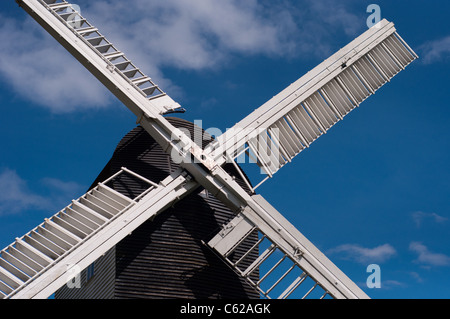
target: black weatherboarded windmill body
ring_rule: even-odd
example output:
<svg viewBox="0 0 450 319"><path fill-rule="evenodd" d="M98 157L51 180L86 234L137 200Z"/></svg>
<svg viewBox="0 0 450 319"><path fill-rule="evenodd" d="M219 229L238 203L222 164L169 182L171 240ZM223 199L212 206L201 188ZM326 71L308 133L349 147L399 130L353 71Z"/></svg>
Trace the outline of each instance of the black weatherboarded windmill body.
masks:
<svg viewBox="0 0 450 319"><path fill-rule="evenodd" d="M82 276L92 277L78 293L88 297L130 298L171 297L216 298L230 297L305 298L369 298L366 294L260 195L256 195L255 189L285 165L414 60L418 57L396 31L393 23L382 20L246 117L225 133L199 146L181 128L196 129L189 122L164 116L180 109L179 105L137 67L68 2L63 0L16 0L19 4L127 107L136 115L139 126L122 140L112 158L88 192L1 251L0 260L0 298L46 298L57 291L56 296L62 298L76 297L77 292L62 287L72 278L73 269L86 269ZM243 157L255 163L267 177L253 187L236 163L236 159Z"/></svg>
<svg viewBox="0 0 450 319"><path fill-rule="evenodd" d="M153 219L144 223L93 264L94 274L91 278L88 269L81 273L80 288L75 289L65 285L54 294L56 299L75 298L217 298L223 299L238 298L258 298L259 294L254 290L202 242L222 225L236 215L203 188L198 188L195 192L177 203ZM93 184L93 187L108 178L124 166L146 178L159 182L179 168L143 128L137 127L128 133L118 145L111 159ZM135 179L125 178L111 185L116 190L126 196L134 197L141 193L145 187ZM191 136L203 136L203 148L212 139L201 129L184 120L173 118L167 119L176 127L189 130ZM244 188L248 188L233 165L229 164L228 170ZM255 233L241 249L249 249L258 241ZM249 260L255 260L258 254L255 250ZM254 280L259 280L257 271L253 276Z"/></svg>

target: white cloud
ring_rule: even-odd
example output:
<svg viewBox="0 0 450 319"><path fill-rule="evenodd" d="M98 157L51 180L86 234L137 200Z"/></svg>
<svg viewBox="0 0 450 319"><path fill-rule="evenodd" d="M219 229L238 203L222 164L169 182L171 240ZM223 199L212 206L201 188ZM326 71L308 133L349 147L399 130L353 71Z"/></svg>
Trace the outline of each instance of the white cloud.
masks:
<svg viewBox="0 0 450 319"><path fill-rule="evenodd" d="M49 198L51 198L53 209L59 210L66 206L70 203L70 200L77 198L81 195L86 192L87 188L86 187L75 182L71 182L63 181L55 178L45 177L40 182L47 190L48 195L45 195Z"/></svg>
<svg viewBox="0 0 450 319"><path fill-rule="evenodd" d="M450 266L450 257L444 254L431 252L426 246L419 242L411 242L409 246L410 250L418 254L418 258L415 261L419 263L428 266Z"/></svg>
<svg viewBox="0 0 450 319"><path fill-rule="evenodd" d="M53 39L33 21L29 17L24 21L19 21L9 18L0 15L0 42L7 45L0 46L0 74L5 82L20 96L32 102L45 107L56 113L62 113L85 109L86 107L93 108L100 108L108 105L111 95L97 80L74 59Z"/></svg>
<svg viewBox="0 0 450 319"><path fill-rule="evenodd" d="M0 215L13 214L20 212L24 210L33 208L36 209L42 209L49 206L47 199L31 192L28 187L26 182L14 171L9 169L4 169L0 175Z"/></svg>
<svg viewBox="0 0 450 319"><path fill-rule="evenodd" d="M421 211L417 211L412 213L411 216L413 220L417 227L421 227L425 221L431 220L432 221L440 224L445 222L449 219L447 218L439 215L435 213L426 213Z"/></svg>
<svg viewBox="0 0 450 319"><path fill-rule="evenodd" d="M232 63L233 57L237 55L246 56L260 55L285 58L314 57L324 58L336 48L335 37L339 33L353 37L364 22L348 9L352 1L338 3L329 0L322 2L307 0L300 2L293 2L282 0L271 1L205 0L177 0L155 1L141 0L129 1L107 0L94 1L78 0L82 14L102 31L108 38L166 91L177 99L184 95L177 83L173 83L164 76L164 67L198 71L225 68ZM0 74L11 86L18 95L57 113L96 108L104 108L112 104L115 99L111 94L36 23L29 18L22 21L0 15L0 42L9 44L0 47Z"/></svg>
<svg viewBox="0 0 450 319"><path fill-rule="evenodd" d="M424 281L422 277L416 272L409 272L409 275L413 278L419 283L422 283Z"/></svg>
<svg viewBox="0 0 450 319"><path fill-rule="evenodd" d="M421 51L422 59L423 63L428 64L444 61L450 61L450 36L445 37L432 41L427 42L420 46L419 49Z"/></svg>
<svg viewBox="0 0 450 319"><path fill-rule="evenodd" d="M406 285L407 284L394 280L383 280L381 284L381 288L389 290L389 289L393 289L401 287L405 287Z"/></svg>
<svg viewBox="0 0 450 319"><path fill-rule="evenodd" d="M316 19L311 21L322 26L321 29L337 29L340 33L342 29L347 36L355 36L361 29L362 24L359 22L363 21L365 26L366 16L365 7L359 7L361 11L358 15L354 13L349 9L352 2L350 0L337 2L333 0L324 0L320 1L314 0L309 0L308 2L311 9L312 13L316 15Z"/></svg>
<svg viewBox="0 0 450 319"><path fill-rule="evenodd" d="M138 0L131 2L104 0L86 3L84 13L93 23L100 26L109 39L125 50L130 57L151 73L152 77L161 76L161 68L168 66L188 70L215 69L225 65L234 54L253 55L285 56L291 52L292 40L287 39L288 35L295 33L297 26L292 20L292 15L281 7L275 14L254 0L245 1L229 0L218 1L204 0L191 1L183 0L150 1ZM278 19L282 14L285 19Z"/></svg>
<svg viewBox="0 0 450 319"><path fill-rule="evenodd" d="M381 245L373 248L366 248L356 244L344 244L332 249L327 253L334 254L339 254L341 258L353 260L359 263L365 264L376 263L381 263L386 261L397 254L395 248L388 244Z"/></svg>
<svg viewBox="0 0 450 319"><path fill-rule="evenodd" d="M69 204L71 199L77 198L86 188L74 182L66 182L52 178L45 178L40 181L41 189L45 194L40 194L30 189L27 182L18 175L16 171L7 168L0 171L0 215L15 214L28 210L37 210L41 211L46 210L52 214Z"/></svg>

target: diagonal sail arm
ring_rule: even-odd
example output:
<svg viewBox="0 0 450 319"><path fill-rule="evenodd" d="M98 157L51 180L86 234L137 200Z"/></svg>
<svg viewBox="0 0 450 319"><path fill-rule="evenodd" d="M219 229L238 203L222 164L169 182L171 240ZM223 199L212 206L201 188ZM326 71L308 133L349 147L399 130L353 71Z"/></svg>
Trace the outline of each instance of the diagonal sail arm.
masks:
<svg viewBox="0 0 450 319"><path fill-rule="evenodd" d="M260 167L270 177L323 134L366 99L418 57L415 53L397 33L393 23L383 20L357 38L257 109L222 135L206 149L217 163L235 159L243 153L253 156Z"/></svg>
<svg viewBox="0 0 450 319"><path fill-rule="evenodd" d="M16 299L47 298L72 278L74 265L81 270L87 267L147 220L152 218L197 188L198 184L190 179L182 170L177 171L158 184L151 181L123 167L120 171L95 187L41 224L0 251L0 298ZM126 196L114 189L114 185L120 185L125 182L135 185L135 190L141 190L130 196Z"/></svg>
<svg viewBox="0 0 450 319"><path fill-rule="evenodd" d="M314 289L316 295L322 299L328 295L333 298L364 299L369 297L339 269L321 252L260 195L254 195L250 204L235 218L223 227L221 231L208 241L207 245L224 258L228 264L265 298L273 298L284 299L292 295L296 298L307 298ZM241 246L249 236L252 236L256 231L259 236L258 242L240 255L236 256L237 248ZM257 281L251 276L259 269L259 275ZM249 261L249 257L253 257L254 261Z"/></svg>

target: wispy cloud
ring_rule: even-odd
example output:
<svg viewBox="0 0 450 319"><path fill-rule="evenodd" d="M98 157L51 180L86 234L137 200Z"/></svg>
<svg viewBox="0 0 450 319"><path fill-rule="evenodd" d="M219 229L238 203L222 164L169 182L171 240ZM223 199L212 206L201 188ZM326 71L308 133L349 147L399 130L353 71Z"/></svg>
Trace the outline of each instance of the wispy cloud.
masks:
<svg viewBox="0 0 450 319"><path fill-rule="evenodd" d="M362 28L363 22L346 6L353 1L338 2L329 0L322 2L307 0L293 3L284 0L262 1L250 0L246 1L230 0L217 1L203 0L192 1L184 0L151 1L145 0L128 1L108 0L92 1L78 0L83 15L102 30L104 34L171 95L183 96L183 92L177 84L166 78L163 71L165 67L196 71L215 70L229 66L236 55L247 56L261 55L276 58L304 58L317 57L324 58L342 43L335 43L336 34L344 34L351 38ZM68 112L90 108L106 108L115 99L58 44L29 18L22 21L0 16L0 42L9 44L0 47L0 73L18 95L57 113Z"/></svg>
<svg viewBox="0 0 450 319"><path fill-rule="evenodd" d="M397 254L396 249L389 244L382 245L372 248L368 248L355 244L344 244L329 250L328 253L333 254L340 254L340 258L352 260L362 264L381 263L386 261Z"/></svg>
<svg viewBox="0 0 450 319"><path fill-rule="evenodd" d="M42 209L48 207L49 202L45 197L35 194L29 190L27 183L14 171L9 169L4 169L0 175L0 215L13 214L20 212L27 209Z"/></svg>
<svg viewBox="0 0 450 319"><path fill-rule="evenodd" d="M421 52L422 58L423 63L428 64L446 61L450 61L450 35L445 37L431 41L425 43L419 47L419 51Z"/></svg>
<svg viewBox="0 0 450 319"><path fill-rule="evenodd" d="M423 224L423 223L427 221L431 221L436 223L441 224L447 221L449 219L435 213L428 213L420 211L416 211L411 214L411 216L414 222L419 229Z"/></svg>
<svg viewBox="0 0 450 319"><path fill-rule="evenodd" d="M410 242L409 249L414 252L417 253L418 257L415 261L416 262L426 266L450 266L450 257L444 254L431 252L425 245L419 242Z"/></svg>
<svg viewBox="0 0 450 319"><path fill-rule="evenodd" d="M63 113L90 108L99 108L106 107L110 101L111 94L86 70L74 59L53 39L30 18L20 21L0 15L0 42L7 45L0 46L0 74L8 86L12 88L19 96L39 105L43 106L56 113Z"/></svg>
<svg viewBox="0 0 450 319"><path fill-rule="evenodd" d="M415 282L422 283L424 281L422 277L416 272L409 272L409 275L417 281Z"/></svg>
<svg viewBox="0 0 450 319"><path fill-rule="evenodd" d="M383 280L381 284L381 288L383 289L387 289L388 290L403 287L407 286L406 285L405 283L395 280Z"/></svg>
<svg viewBox="0 0 450 319"><path fill-rule="evenodd" d="M38 193L30 188L26 180L20 177L16 171L7 168L0 171L0 215L16 214L28 210L39 210L37 211L49 210L49 213L53 213L67 205L69 200L78 197L83 192L84 187L74 182L66 182L52 178L44 178L39 182L42 192Z"/></svg>
<svg viewBox="0 0 450 319"><path fill-rule="evenodd" d="M54 210L58 210L61 209L69 204L71 200L77 198L85 192L86 192L86 186L80 184L75 182L69 181L64 181L55 178L46 177L40 180L41 185L46 188L47 192L46 198L51 199L52 205Z"/></svg>

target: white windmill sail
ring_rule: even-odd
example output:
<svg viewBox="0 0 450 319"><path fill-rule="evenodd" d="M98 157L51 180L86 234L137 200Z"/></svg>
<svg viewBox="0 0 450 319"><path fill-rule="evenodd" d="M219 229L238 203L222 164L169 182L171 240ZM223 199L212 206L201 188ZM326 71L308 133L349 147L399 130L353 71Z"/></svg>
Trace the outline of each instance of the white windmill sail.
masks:
<svg viewBox="0 0 450 319"><path fill-rule="evenodd" d="M322 299L326 297L352 299L365 299L370 298L352 281L260 195L254 195L251 199L252 203L248 206L234 219L224 226L222 230L208 242L209 246L225 259L227 263L265 298L287 299L291 295L297 299L309 297L313 293L316 298ZM259 238L257 243L233 261L228 257L236 252L238 247L253 233L258 232ZM260 256L252 262L248 262L248 256L257 251ZM254 281L251 276L255 271L259 271L259 281Z"/></svg>
<svg viewBox="0 0 450 319"><path fill-rule="evenodd" d="M118 211L104 221L107 226L95 233L87 234L82 221L66 215L66 209L39 227L49 234L47 227L73 240L78 236L87 235L57 255L49 255L59 240L55 235L35 244L38 235L33 235L34 230L2 251L3 265L0 269L0 289L6 298L43 298L65 283L61 271L69 261L85 266L142 223L162 210L166 204L175 202L200 184L239 215L207 244L226 259L232 251L223 247L237 246L247 235L247 230L260 232L271 244L250 268L242 269L233 265L236 271L244 277L261 266L274 251L279 250L283 253L282 261L290 260L292 269L279 277L273 287L266 288L260 284L268 278L267 274L257 282L251 284L266 298L278 288L278 284L298 269L304 271L279 294L280 298L288 297L308 278L314 281L313 287L304 295L308 295L319 286L326 294L336 298L367 298L366 294L335 266L299 232L260 196L249 196L222 167L228 157L235 158L237 150L247 147L255 153L260 165L271 176L284 164L342 117L402 68L417 57L395 32L394 26L383 19L379 29L373 28L346 47L241 122L238 130L232 130L221 137L205 152L182 132L174 128L161 114L180 107L116 48L68 2L63 0L18 0L19 4L93 74L138 117L138 122L161 146L166 152L198 160L184 162L180 165L193 176L194 180L188 178L185 171L173 175L150 191L130 208ZM17 256L28 255L16 265L4 258L17 251ZM103 195L100 189L84 195L99 203ZM36 272L25 278L21 272L27 273L29 267ZM264 143L269 146L268 152L260 152ZM98 238L105 240L98 248ZM29 262L22 272L24 260ZM281 151L278 155L273 146ZM30 243L37 245L31 250Z"/></svg>
<svg viewBox="0 0 450 319"><path fill-rule="evenodd" d="M145 221L152 218L197 187L197 183L187 183L185 176L181 171L176 172L158 184L151 181L123 167L119 172L99 184L88 192L20 238L16 238L15 242L0 251L0 299L7 298L16 299L47 298L63 285L73 279L73 266L77 266L81 270L87 267L119 242ZM143 189L142 193L133 198L125 196L108 186L124 175L146 185Z"/></svg>
<svg viewBox="0 0 450 319"><path fill-rule="evenodd" d="M403 69L417 57L416 53L406 44L398 34L393 24L384 19L364 33L250 114L214 141L207 150L218 164L231 159L235 159L242 154L255 157L255 161L267 175L266 179L270 177L323 134L346 115Z"/></svg>

